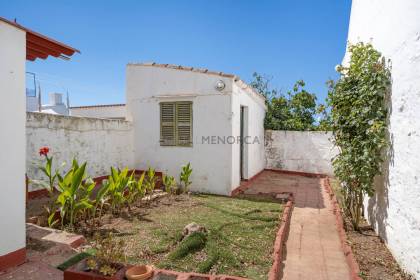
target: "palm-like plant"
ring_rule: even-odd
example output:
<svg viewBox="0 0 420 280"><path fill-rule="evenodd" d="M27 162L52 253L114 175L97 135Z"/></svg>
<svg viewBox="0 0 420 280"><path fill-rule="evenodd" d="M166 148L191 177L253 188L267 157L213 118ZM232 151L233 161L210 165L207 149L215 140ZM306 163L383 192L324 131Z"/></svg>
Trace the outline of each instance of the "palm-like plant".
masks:
<svg viewBox="0 0 420 280"><path fill-rule="evenodd" d="M146 173L147 177L146 178L146 192L149 193L153 192L153 189L154 191L158 179L156 175L155 169L149 167Z"/></svg>
<svg viewBox="0 0 420 280"><path fill-rule="evenodd" d="M191 164L189 163L186 165L182 166L182 170L180 176L180 181L182 184L183 182L184 192L188 192L188 188L191 183L190 178L191 175L193 170L192 171Z"/></svg>
<svg viewBox="0 0 420 280"><path fill-rule="evenodd" d="M118 170L112 167L111 168L111 174L105 182L105 184L108 189L108 193L110 198L112 211L119 210L126 201L127 194L129 186L134 183L134 172L128 175L129 171L127 167L122 170Z"/></svg>
<svg viewBox="0 0 420 280"><path fill-rule="evenodd" d="M60 214L62 222L62 227L65 221L69 222L70 227L74 227L75 218L93 207L93 202L90 197L95 186L95 183L90 178L86 178L86 162L79 166L77 160L73 159L71 169L62 177L58 174L58 190L60 193L57 198L56 202L60 207Z"/></svg>
<svg viewBox="0 0 420 280"><path fill-rule="evenodd" d="M144 171L137 181L134 179L128 186L127 192L126 195L126 200L129 211L131 206L131 205L144 196L146 192L146 186L144 183L145 176L145 172Z"/></svg>
<svg viewBox="0 0 420 280"><path fill-rule="evenodd" d="M175 178L172 176L171 176L164 174L162 178L163 183L165 188L165 190L168 194L172 194L175 193L176 189L175 190L176 183Z"/></svg>

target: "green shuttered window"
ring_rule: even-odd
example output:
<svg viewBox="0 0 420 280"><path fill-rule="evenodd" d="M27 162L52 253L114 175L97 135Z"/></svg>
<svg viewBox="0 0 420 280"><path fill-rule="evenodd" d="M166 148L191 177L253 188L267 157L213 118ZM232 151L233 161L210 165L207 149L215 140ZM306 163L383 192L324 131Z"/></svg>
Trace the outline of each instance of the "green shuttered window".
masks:
<svg viewBox="0 0 420 280"><path fill-rule="evenodd" d="M180 102L160 102L160 140L161 146L192 146L192 102L187 102L184 101Z"/></svg>

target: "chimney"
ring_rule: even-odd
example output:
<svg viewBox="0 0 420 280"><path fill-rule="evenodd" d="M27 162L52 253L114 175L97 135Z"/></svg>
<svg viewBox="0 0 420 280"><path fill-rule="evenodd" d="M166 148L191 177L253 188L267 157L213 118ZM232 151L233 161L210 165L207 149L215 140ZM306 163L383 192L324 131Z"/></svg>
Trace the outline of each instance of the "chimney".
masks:
<svg viewBox="0 0 420 280"><path fill-rule="evenodd" d="M51 93L49 94L50 104L48 105L54 105L52 106L59 105L63 105L62 96L64 95L61 93Z"/></svg>

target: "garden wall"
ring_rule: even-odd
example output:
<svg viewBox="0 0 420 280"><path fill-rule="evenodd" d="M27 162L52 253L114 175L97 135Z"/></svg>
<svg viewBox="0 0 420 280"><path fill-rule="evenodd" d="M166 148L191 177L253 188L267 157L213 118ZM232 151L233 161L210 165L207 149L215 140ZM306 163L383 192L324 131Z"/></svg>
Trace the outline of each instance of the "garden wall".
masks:
<svg viewBox="0 0 420 280"><path fill-rule="evenodd" d="M353 0L348 41L354 43L361 41L370 43L392 62L392 88L389 103L389 139L390 145L383 171L383 176L377 178L375 195L365 200L365 215L369 222L385 242L396 259L404 269L420 280L420 182L419 178L420 170L419 158L420 150L420 70L420 20L420 1L416 0L395 1L391 0ZM348 54L344 62L348 60Z"/></svg>
<svg viewBox="0 0 420 280"><path fill-rule="evenodd" d="M67 164L64 169L68 168L72 158L75 157L80 161L88 161L87 169L90 176L95 177L109 174L109 170L110 166L124 167L127 166L132 168L134 159L133 152L133 147L132 124L126 121L89 118L71 117L48 114L28 112L26 126L26 166L27 174L30 179L41 179L42 175L38 167L41 163L42 158L40 157L38 152L40 147L45 146L50 147L50 155L54 156L54 163L59 166L65 161ZM29 192L41 188L35 183L29 183Z"/></svg>
<svg viewBox="0 0 420 280"><path fill-rule="evenodd" d="M337 153L337 149L330 140L332 136L331 132L308 131L279 131L267 130L265 133L265 146L266 168L276 168L286 170L333 175L333 170L331 160Z"/></svg>

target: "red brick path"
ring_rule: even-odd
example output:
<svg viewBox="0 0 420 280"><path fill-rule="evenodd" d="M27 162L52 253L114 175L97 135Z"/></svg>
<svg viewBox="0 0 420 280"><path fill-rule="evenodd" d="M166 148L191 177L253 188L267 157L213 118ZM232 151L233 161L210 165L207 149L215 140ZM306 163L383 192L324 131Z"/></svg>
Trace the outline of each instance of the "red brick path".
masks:
<svg viewBox="0 0 420 280"><path fill-rule="evenodd" d="M283 275L282 279L291 280L300 279L305 280L309 279L314 280L344 280L351 279L350 275L350 270L343 252L336 224L336 218L328 195L323 186L323 178L310 178L302 176L289 174L282 174L272 171L266 171L249 183L248 189L244 191L247 194L290 192L294 194L295 202L291 220L289 235L283 253L285 259L283 262Z"/></svg>

